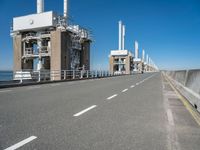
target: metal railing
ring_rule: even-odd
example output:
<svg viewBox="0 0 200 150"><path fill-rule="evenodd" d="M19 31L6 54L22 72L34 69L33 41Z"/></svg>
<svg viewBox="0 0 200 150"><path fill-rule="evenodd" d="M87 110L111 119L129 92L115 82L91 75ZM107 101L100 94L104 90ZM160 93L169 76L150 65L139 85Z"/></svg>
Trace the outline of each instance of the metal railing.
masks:
<svg viewBox="0 0 200 150"><path fill-rule="evenodd" d="M56 81L73 80L83 79L98 78L108 77L115 76L119 76L119 74L112 74L108 71L98 70L100 71L94 70L96 71L82 70L52 70L54 71L46 70L37 71L31 70L25 70L21 71L15 71L13 74L13 80L17 80L21 82L19 83L22 83L26 81L41 82Z"/></svg>

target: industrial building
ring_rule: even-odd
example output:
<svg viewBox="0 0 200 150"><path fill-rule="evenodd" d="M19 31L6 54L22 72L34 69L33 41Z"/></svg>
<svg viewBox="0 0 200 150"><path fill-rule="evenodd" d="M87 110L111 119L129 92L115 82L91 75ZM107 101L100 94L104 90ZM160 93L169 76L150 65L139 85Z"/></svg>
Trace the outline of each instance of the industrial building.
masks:
<svg viewBox="0 0 200 150"><path fill-rule="evenodd" d="M134 65L133 71L136 72L142 72L144 69L143 62L141 58L139 58L139 45L137 41L135 41L135 55L133 59L133 67Z"/></svg>
<svg viewBox="0 0 200 150"><path fill-rule="evenodd" d="M145 58L145 52L144 48L142 51L142 55L140 57L139 55L139 44L136 40L134 44L135 49L134 56L131 52L131 51L125 49L125 25L123 25L122 21L119 21L119 46L118 50L111 50L110 56L109 57L110 73L113 74L126 74L137 73L150 72L157 71L158 69L158 68L154 63L150 57L149 57L147 53L146 57L146 61Z"/></svg>
<svg viewBox="0 0 200 150"><path fill-rule="evenodd" d="M80 27L79 25L71 25L68 20L68 0L64 0L64 11L63 15L59 15L52 11L44 12L44 0L37 0L37 13L13 18L13 29L11 34L13 38L14 58L14 72L33 71L49 71L51 75L55 72L58 74L55 76L50 76L51 80L62 80L62 70L78 70L82 69L86 70L90 70L90 48L91 40L89 31Z"/></svg>
<svg viewBox="0 0 200 150"><path fill-rule="evenodd" d="M127 50L125 50L125 25L122 24L122 21L119 21L119 46L118 50L111 50L111 52L109 57L110 63L109 61L110 67L110 73L113 74L130 74L133 66L132 67L133 61L133 56L131 52Z"/></svg>

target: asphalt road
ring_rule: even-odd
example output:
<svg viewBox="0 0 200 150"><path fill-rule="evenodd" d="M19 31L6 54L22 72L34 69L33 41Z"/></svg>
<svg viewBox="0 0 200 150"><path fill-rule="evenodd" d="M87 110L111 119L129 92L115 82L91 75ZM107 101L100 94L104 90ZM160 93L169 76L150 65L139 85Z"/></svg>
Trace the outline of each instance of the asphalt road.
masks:
<svg viewBox="0 0 200 150"><path fill-rule="evenodd" d="M148 74L143 74L100 79L68 82L22 87L6 89L0 89L0 149L13 150L17 149L26 150L154 150L189 149L200 150L200 130L199 126L185 108L181 106L182 112L179 107L171 107L171 103L174 104L172 99L170 104L165 101L168 99L166 92L171 90L168 86L165 80L163 81L160 73L150 73ZM187 129L187 135L181 133L185 133L183 129Z"/></svg>

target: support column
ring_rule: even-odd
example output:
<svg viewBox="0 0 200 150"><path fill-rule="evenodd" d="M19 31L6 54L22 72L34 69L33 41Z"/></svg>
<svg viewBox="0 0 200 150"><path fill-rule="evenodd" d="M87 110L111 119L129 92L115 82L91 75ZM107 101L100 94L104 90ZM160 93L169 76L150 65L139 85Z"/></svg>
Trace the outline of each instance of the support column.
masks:
<svg viewBox="0 0 200 150"><path fill-rule="evenodd" d="M54 72L53 76L51 76L51 80L61 80L61 31L59 30L55 31L52 31L51 34L51 49L52 47L51 54L51 61L50 59L51 63L50 64L51 68L51 72Z"/></svg>
<svg viewBox="0 0 200 150"><path fill-rule="evenodd" d="M22 69L22 35L15 35L17 36L13 37L13 42L14 56L13 70L14 72L17 71L21 71Z"/></svg>

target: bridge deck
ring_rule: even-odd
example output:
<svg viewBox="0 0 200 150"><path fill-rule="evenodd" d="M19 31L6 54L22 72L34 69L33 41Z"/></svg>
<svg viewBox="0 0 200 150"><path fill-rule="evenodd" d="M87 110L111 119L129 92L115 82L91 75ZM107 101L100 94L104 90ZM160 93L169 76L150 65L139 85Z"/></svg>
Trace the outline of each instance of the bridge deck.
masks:
<svg viewBox="0 0 200 150"><path fill-rule="evenodd" d="M44 149L53 150L57 149L86 150L92 149L99 150L134 150L169 150L173 149L190 150L199 150L200 146L200 127L196 121L182 103L177 95L171 87L167 80L163 79L159 72L154 74L148 74L110 78L95 80L91 80L41 85L15 88L0 90L0 149L12 148L16 150L19 146L22 149Z"/></svg>

